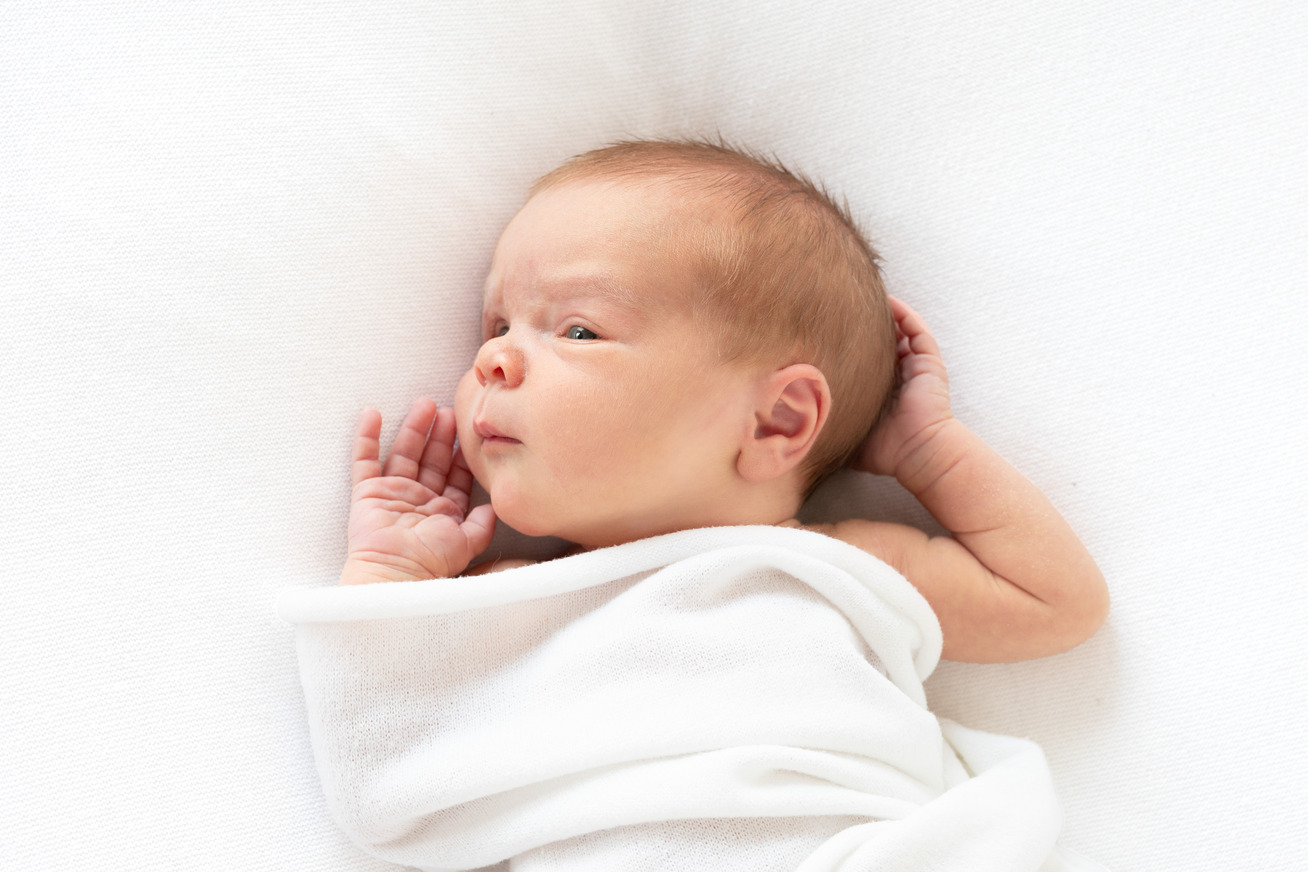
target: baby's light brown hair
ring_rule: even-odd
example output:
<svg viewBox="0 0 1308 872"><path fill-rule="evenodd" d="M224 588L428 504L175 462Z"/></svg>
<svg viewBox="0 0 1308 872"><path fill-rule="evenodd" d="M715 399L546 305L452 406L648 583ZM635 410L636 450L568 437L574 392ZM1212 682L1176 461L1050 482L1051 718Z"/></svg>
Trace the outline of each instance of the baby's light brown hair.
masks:
<svg viewBox="0 0 1308 872"><path fill-rule="evenodd" d="M689 289L692 307L718 332L718 350L725 364L782 366L811 363L824 373L832 394L831 412L803 466L806 495L830 474L845 465L891 401L896 379L896 329L873 249L852 219L847 204L839 205L818 184L778 162L720 142L680 140L623 141L576 156L535 182L531 194L575 180L597 179L651 186L667 185L703 209L710 220L678 223L670 232L683 237L673 249L685 253L701 278L699 288Z"/></svg>

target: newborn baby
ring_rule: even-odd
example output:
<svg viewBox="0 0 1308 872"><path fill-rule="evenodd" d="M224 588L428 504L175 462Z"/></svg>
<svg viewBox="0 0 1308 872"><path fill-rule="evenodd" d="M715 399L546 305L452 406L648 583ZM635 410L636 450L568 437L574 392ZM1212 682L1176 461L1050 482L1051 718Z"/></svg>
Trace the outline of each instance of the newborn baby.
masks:
<svg viewBox="0 0 1308 872"><path fill-rule="evenodd" d="M937 869L1006 872L1082 868L1054 846L1060 822L1048 768L1035 745L938 721L927 709L922 682L939 660L1002 661L1056 654L1088 638L1105 618L1108 594L1097 566L1049 500L951 414L945 367L930 331L908 305L886 296L871 248L821 189L778 165L713 143L627 142L580 156L541 179L499 240L485 286L481 346L449 409L422 398L409 411L383 464L379 450L380 414L364 410L354 439L348 557L338 585L287 600L282 613L299 625L300 661L318 766L333 814L352 839L377 856L430 870L672 870L844 872ZM859 519L802 529L795 514L818 483L842 466L896 478L950 533L936 538L909 526ZM498 517L524 533L574 542L572 553L545 563L506 559L469 566L489 543ZM491 502L470 507L474 476Z"/></svg>

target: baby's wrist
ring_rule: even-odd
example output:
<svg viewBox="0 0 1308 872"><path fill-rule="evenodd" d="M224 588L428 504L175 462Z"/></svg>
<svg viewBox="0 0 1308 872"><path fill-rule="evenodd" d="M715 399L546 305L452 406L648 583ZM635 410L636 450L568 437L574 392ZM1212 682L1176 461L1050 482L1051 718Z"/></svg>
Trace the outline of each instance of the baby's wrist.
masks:
<svg viewBox="0 0 1308 872"><path fill-rule="evenodd" d="M896 466L894 477L910 493L919 496L962 461L978 438L964 425L955 418L950 417L934 425L922 433L920 438L906 451Z"/></svg>

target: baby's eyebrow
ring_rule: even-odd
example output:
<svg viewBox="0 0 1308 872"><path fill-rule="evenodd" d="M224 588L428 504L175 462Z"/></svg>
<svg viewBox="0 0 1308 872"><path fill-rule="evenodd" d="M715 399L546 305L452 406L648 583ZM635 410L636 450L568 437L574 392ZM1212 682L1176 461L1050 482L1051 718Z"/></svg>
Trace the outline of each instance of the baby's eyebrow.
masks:
<svg viewBox="0 0 1308 872"><path fill-rule="evenodd" d="M543 283L547 293L553 297L564 299L589 297L598 299L626 309L637 309L640 304L640 297L628 286L607 275L597 274L581 276L555 276Z"/></svg>
<svg viewBox="0 0 1308 872"><path fill-rule="evenodd" d="M483 297L483 318L489 318L492 312L501 310L507 305L540 305L591 300L634 314L646 312L651 302L647 295L640 293L603 269L563 269L555 271L543 271L529 280L529 285L520 285L510 276L488 276Z"/></svg>

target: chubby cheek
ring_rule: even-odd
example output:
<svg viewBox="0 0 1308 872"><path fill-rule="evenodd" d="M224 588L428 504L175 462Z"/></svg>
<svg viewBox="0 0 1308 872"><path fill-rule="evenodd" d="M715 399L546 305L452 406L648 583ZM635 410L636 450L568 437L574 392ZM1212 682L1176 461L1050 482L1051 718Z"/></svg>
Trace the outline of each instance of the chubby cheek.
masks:
<svg viewBox="0 0 1308 872"><path fill-rule="evenodd" d="M476 438L472 428L472 411L478 384L474 373L470 369L460 381L456 389L454 405L455 409L457 433L459 444L464 450L464 455L475 476L481 481L481 468L479 452L469 449L477 444Z"/></svg>
<svg viewBox="0 0 1308 872"><path fill-rule="evenodd" d="M456 415L456 422L460 439L466 433L470 433L472 424L472 412L478 383L473 371L469 370L460 380L456 388L454 407Z"/></svg>
<svg viewBox="0 0 1308 872"><path fill-rule="evenodd" d="M640 443L650 437L650 424L643 412L641 396L649 396L643 385L627 386L615 378L606 382L574 384L565 391L557 391L546 412L550 465L570 482L576 482L578 471L591 471L585 478L595 478L600 471L610 472L612 465L624 456L626 446Z"/></svg>
<svg viewBox="0 0 1308 872"><path fill-rule="evenodd" d="M548 499L575 517L589 516L605 510L616 511L650 489L657 480L667 453L667 433L659 431L666 425L641 415L637 404L627 408L617 396L590 406L598 414L569 414L563 407L553 417L549 456L542 458L546 471L542 483L548 482Z"/></svg>

